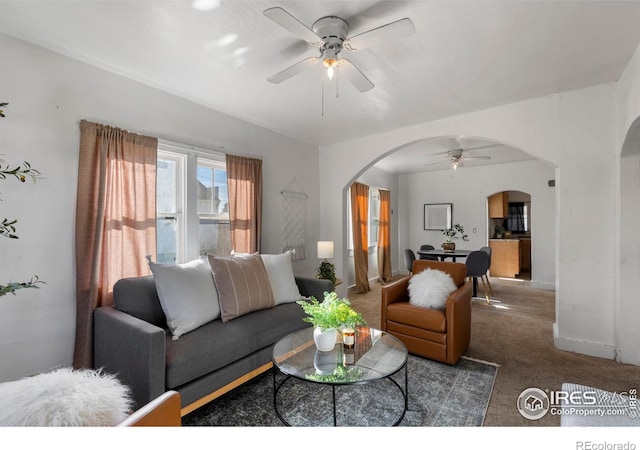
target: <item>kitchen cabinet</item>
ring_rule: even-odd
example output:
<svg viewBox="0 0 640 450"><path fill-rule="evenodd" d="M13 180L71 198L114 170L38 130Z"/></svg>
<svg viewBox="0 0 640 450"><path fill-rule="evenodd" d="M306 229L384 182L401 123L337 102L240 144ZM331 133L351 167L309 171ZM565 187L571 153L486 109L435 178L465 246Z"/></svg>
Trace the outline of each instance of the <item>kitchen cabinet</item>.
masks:
<svg viewBox="0 0 640 450"><path fill-rule="evenodd" d="M500 192L493 195L488 198L488 204L489 218L506 218L508 215L508 192Z"/></svg>
<svg viewBox="0 0 640 450"><path fill-rule="evenodd" d="M520 273L521 267L521 255L520 240L516 239L489 239L489 246L492 251L490 271L490 276L495 277L504 277L513 278Z"/></svg>
<svg viewBox="0 0 640 450"><path fill-rule="evenodd" d="M527 271L527 272L531 270L531 239L527 238L520 238L520 270L523 271Z"/></svg>

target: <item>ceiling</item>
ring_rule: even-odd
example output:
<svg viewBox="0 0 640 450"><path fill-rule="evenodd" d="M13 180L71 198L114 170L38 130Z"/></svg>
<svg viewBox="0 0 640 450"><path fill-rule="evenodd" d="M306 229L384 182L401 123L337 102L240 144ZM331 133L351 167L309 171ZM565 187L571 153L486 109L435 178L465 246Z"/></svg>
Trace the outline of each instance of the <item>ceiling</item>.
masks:
<svg viewBox="0 0 640 450"><path fill-rule="evenodd" d="M0 31L142 82L247 121L318 146L335 143L466 112L617 80L640 41L640 1L237 1L213 0L133 1L0 1ZM333 14L349 22L349 37L408 16L415 24L415 34L349 53L348 57L373 83L376 87L362 94L347 82L328 82L320 64L276 85L266 79L306 57L317 56L319 51L264 15L262 11L279 5L309 28L319 18ZM403 173L442 168L415 164L415 157L444 150L436 142L425 142L397 153L394 159L379 162L379 167ZM475 152L492 155L491 163L504 162L503 158L528 158L514 149L496 147Z"/></svg>

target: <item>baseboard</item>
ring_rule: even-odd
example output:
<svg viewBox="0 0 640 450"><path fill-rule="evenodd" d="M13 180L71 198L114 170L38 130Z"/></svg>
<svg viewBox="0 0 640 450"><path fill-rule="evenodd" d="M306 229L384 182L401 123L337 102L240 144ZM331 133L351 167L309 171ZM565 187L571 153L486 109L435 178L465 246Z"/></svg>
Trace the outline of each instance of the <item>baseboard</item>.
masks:
<svg viewBox="0 0 640 450"><path fill-rule="evenodd" d="M554 344L557 349L586 355L608 359L615 360L616 355L615 346L591 342L564 337L559 335L557 323L553 323L553 330Z"/></svg>

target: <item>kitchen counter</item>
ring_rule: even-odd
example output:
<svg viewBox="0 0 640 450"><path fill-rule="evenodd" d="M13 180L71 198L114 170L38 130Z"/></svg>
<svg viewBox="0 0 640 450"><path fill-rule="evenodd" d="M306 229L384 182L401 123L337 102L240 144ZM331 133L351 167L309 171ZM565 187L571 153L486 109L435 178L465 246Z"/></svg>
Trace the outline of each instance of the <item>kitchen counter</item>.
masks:
<svg viewBox="0 0 640 450"><path fill-rule="evenodd" d="M490 271L490 276L514 278L520 273L520 239L489 239L489 246L492 250Z"/></svg>
<svg viewBox="0 0 640 450"><path fill-rule="evenodd" d="M489 239L489 245L492 250L492 261L490 269L490 276L514 278L522 272L529 272L531 269L531 236L521 236L507 239Z"/></svg>

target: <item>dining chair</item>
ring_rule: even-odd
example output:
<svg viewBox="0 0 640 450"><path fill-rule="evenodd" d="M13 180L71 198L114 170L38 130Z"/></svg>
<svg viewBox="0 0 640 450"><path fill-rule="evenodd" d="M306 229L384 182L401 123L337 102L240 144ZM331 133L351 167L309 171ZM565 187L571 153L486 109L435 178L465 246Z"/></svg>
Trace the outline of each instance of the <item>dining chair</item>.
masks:
<svg viewBox="0 0 640 450"><path fill-rule="evenodd" d="M433 260L438 261L438 257L437 256L425 255L419 255L419 259L424 260ZM425 244L420 246L420 251L424 251L435 250L434 246L427 244Z"/></svg>
<svg viewBox="0 0 640 450"><path fill-rule="evenodd" d="M492 251L491 247L485 246L484 246L479 249L485 252L489 255L489 261L488 266L490 270L491 265L491 261ZM486 280L487 284L488 284L491 295L492 296L494 295L493 292L488 276L488 274L485 274L484 277Z"/></svg>
<svg viewBox="0 0 640 450"><path fill-rule="evenodd" d="M477 284L477 278L481 279L483 287L483 290L487 303L491 303L488 295L487 294L487 287L484 278L489 268L489 256L484 250L471 251L466 259L465 263L467 267L467 271L466 276L472 279L473 282Z"/></svg>
<svg viewBox="0 0 640 450"><path fill-rule="evenodd" d="M411 272L412 274L413 263L416 259L415 254L412 249L404 249L404 260L406 268L410 274Z"/></svg>

